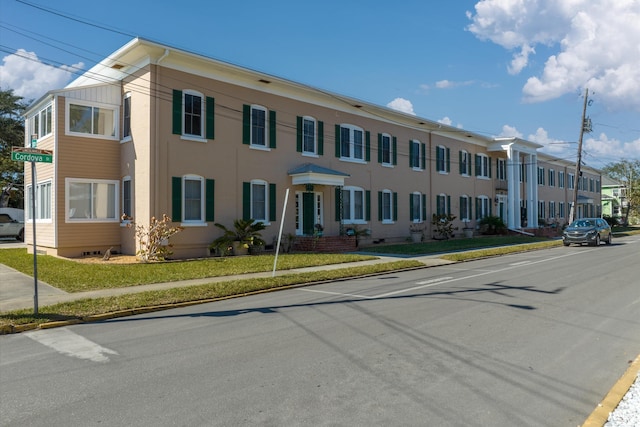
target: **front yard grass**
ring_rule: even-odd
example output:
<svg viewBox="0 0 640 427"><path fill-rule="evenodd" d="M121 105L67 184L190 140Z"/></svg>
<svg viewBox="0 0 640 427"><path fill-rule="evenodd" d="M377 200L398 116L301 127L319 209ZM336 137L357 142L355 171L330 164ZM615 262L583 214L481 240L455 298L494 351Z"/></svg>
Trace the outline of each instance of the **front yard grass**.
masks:
<svg viewBox="0 0 640 427"><path fill-rule="evenodd" d="M82 263L72 260L43 255L38 257L38 279L67 292L77 292L185 280L269 271L273 269L274 255L260 255L244 257L230 257L210 258L187 261L175 261L158 263L112 264L108 262L100 263ZM376 257L353 254L283 254L278 256L277 270L345 263L372 259ZM27 254L26 249L1 249L0 254L0 262L14 269L29 275L33 276L33 254Z"/></svg>

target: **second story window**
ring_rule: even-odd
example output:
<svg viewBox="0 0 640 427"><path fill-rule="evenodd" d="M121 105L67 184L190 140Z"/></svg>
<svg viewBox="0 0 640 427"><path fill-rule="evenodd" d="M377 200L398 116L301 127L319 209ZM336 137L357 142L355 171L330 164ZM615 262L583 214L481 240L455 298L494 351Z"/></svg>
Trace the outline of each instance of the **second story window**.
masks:
<svg viewBox="0 0 640 427"><path fill-rule="evenodd" d="M507 167L507 163L505 159L497 159L497 177L499 180L503 180L503 181L507 179L507 173L506 169Z"/></svg>
<svg viewBox="0 0 640 427"><path fill-rule="evenodd" d="M323 154L324 130L323 121L317 121L314 117L303 116L297 116L297 137L296 150L304 155L319 156Z"/></svg>
<svg viewBox="0 0 640 427"><path fill-rule="evenodd" d="M116 135L117 125L116 117L117 109L99 105L94 105L82 103L75 100L69 99L67 102L67 129L68 133L73 134L91 135L97 137L105 137L111 139L115 139Z"/></svg>
<svg viewBox="0 0 640 427"><path fill-rule="evenodd" d="M31 119L31 135L36 134L38 139L45 137L52 133L52 105L50 104L36 113ZM31 140L29 134L29 145Z"/></svg>
<svg viewBox="0 0 640 427"><path fill-rule="evenodd" d="M369 133L365 133L361 128L351 125L345 124L340 125L336 125L336 156L344 160L364 161L368 161L369 153L369 141L368 137Z"/></svg>
<svg viewBox="0 0 640 427"><path fill-rule="evenodd" d="M545 179L544 168L540 167L538 167L538 185L544 185L545 183Z"/></svg>
<svg viewBox="0 0 640 427"><path fill-rule="evenodd" d="M475 173L476 177L491 178L491 164L490 159L487 155L483 154L475 154Z"/></svg>
<svg viewBox="0 0 640 427"><path fill-rule="evenodd" d="M552 187L556 186L555 185L555 172L553 169L549 169L548 172L548 185Z"/></svg>
<svg viewBox="0 0 640 427"><path fill-rule="evenodd" d="M446 147L442 146L436 146L436 171L442 173L446 173L450 171L450 149Z"/></svg>
<svg viewBox="0 0 640 427"><path fill-rule="evenodd" d="M215 99L211 97L206 97L201 93L191 90L173 90L173 103L172 134L181 135L182 139L195 141L206 142L205 139L214 139L215 105Z"/></svg>
<svg viewBox="0 0 640 427"><path fill-rule="evenodd" d="M396 138L384 133L382 134L378 134L378 162L384 165L395 165L397 162L396 147L397 145Z"/></svg>
<svg viewBox="0 0 640 427"><path fill-rule="evenodd" d="M472 175L471 174L471 158L470 153L462 149L459 153L459 166L460 174L466 176Z"/></svg>
<svg viewBox="0 0 640 427"><path fill-rule="evenodd" d="M191 136L202 137L202 127L203 107L202 96L198 94L190 92L185 92L183 106L184 104L184 134Z"/></svg>
<svg viewBox="0 0 640 427"><path fill-rule="evenodd" d="M559 188L564 188L565 186L565 174L563 171L559 171L558 174L558 184Z"/></svg>
<svg viewBox="0 0 640 427"><path fill-rule="evenodd" d="M410 162L410 166L414 169L420 169L424 168L425 154L425 145L421 143L417 140L411 140L409 144Z"/></svg>
<svg viewBox="0 0 640 427"><path fill-rule="evenodd" d="M123 129L122 136L123 140L127 140L131 138L131 93L126 93L123 99Z"/></svg>
<svg viewBox="0 0 640 427"><path fill-rule="evenodd" d="M244 105L243 110L243 144L249 145L251 148L264 149L276 148L276 112L259 105Z"/></svg>

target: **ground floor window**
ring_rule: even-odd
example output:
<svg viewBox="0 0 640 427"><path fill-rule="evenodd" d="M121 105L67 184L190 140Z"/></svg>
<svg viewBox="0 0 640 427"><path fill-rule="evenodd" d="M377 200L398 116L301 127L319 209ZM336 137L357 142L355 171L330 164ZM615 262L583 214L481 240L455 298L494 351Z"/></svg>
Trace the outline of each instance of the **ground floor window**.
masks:
<svg viewBox="0 0 640 427"><path fill-rule="evenodd" d="M51 205L52 201L51 194L51 181L36 184L35 202L36 212L36 220L51 220ZM25 201L25 212L27 219L32 220L32 196L33 186L29 185L27 188L27 198Z"/></svg>
<svg viewBox="0 0 640 427"><path fill-rule="evenodd" d="M66 178L66 205L67 219L70 221L118 221L117 211L118 199L118 181L102 180L90 180Z"/></svg>

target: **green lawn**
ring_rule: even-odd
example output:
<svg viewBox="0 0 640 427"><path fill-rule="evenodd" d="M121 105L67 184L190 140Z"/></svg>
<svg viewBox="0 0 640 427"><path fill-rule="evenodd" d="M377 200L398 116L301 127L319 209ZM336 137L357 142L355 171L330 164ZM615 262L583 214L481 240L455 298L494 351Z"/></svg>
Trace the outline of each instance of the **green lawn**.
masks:
<svg viewBox="0 0 640 427"><path fill-rule="evenodd" d="M71 260L43 255L38 257L38 279L67 292L79 292L91 290L132 286L136 285L250 273L272 271L275 255L261 255L242 257L209 258L187 261L176 261L159 263L113 264L106 263L94 264L81 263ZM345 263L372 259L376 257L354 254L284 254L278 256L277 270L282 270L323 265ZM0 263L29 275L33 275L33 254L27 254L26 249L0 249Z"/></svg>

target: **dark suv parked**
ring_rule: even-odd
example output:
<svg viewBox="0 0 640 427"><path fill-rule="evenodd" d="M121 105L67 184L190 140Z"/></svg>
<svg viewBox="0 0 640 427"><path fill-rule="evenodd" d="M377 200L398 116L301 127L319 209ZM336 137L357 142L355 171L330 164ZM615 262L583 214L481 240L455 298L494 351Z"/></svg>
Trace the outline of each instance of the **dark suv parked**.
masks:
<svg viewBox="0 0 640 427"><path fill-rule="evenodd" d="M599 246L602 240L608 245L611 244L612 238L611 227L603 218L582 218L574 221L568 226L565 229L562 236L564 246L568 246L572 243L580 244L585 243L594 246Z"/></svg>

